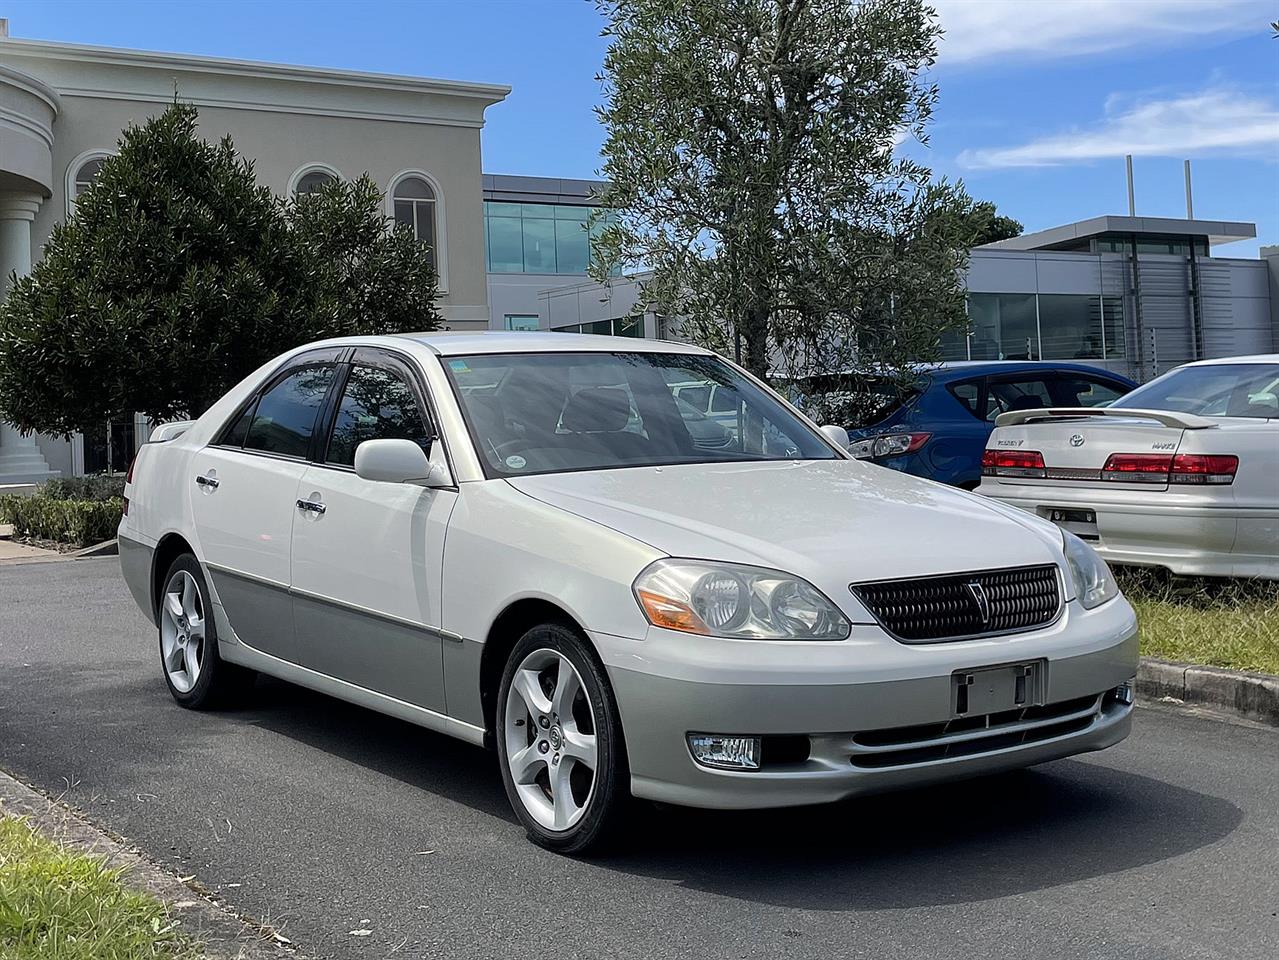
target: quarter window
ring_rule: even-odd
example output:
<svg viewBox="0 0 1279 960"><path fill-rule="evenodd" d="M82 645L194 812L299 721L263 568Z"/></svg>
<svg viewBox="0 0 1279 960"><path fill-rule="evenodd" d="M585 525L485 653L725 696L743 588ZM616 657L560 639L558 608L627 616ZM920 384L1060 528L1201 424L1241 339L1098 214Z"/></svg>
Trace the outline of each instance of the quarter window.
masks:
<svg viewBox="0 0 1279 960"><path fill-rule="evenodd" d="M409 439L429 452L430 434L425 425L418 402L408 383L399 375L387 369L356 364L352 368L343 392L328 447L326 461L331 464L353 466L356 447L361 443L373 439Z"/></svg>
<svg viewBox="0 0 1279 960"><path fill-rule="evenodd" d="M1019 381L993 381L989 383L988 390L987 409L985 419L992 421L1001 413L1011 411L1041 409L1054 406L1046 381L1041 378L1033 378Z"/></svg>
<svg viewBox="0 0 1279 960"><path fill-rule="evenodd" d="M333 364L314 364L298 368L268 390L260 399L245 438L244 447L248 449L302 458L307 456L318 413L330 386L334 370Z"/></svg>

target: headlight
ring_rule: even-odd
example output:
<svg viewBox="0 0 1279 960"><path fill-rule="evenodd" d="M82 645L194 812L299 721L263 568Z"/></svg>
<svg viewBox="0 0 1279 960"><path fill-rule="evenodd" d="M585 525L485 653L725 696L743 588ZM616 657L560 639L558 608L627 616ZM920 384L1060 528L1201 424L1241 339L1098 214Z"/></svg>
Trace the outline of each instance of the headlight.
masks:
<svg viewBox="0 0 1279 960"><path fill-rule="evenodd" d="M728 638L811 640L837 640L847 638L851 629L848 621L835 605L807 581L774 570L743 565L692 560L659 560L647 567L634 582L634 593L649 622L656 626L679 631Z"/></svg>
<svg viewBox="0 0 1279 960"><path fill-rule="evenodd" d="M1090 546L1072 533L1063 530L1063 546L1067 563L1079 601L1085 609L1095 608L1118 595L1119 588L1108 565Z"/></svg>

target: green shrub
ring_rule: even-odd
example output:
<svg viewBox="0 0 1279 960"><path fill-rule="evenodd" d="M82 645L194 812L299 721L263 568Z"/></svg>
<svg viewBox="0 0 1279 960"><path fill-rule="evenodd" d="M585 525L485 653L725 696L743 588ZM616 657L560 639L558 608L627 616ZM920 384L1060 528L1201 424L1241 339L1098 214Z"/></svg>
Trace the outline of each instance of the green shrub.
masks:
<svg viewBox="0 0 1279 960"><path fill-rule="evenodd" d="M99 501L123 498L125 482L122 476L106 474L94 474L85 476L55 479L45 482L39 489L38 494L57 500L76 500Z"/></svg>
<svg viewBox="0 0 1279 960"><path fill-rule="evenodd" d="M113 538L122 516L124 501L119 497L97 500L75 499L57 499L44 493L27 497L17 496L0 496L0 522L12 523L15 535L35 537L78 546L89 546Z"/></svg>

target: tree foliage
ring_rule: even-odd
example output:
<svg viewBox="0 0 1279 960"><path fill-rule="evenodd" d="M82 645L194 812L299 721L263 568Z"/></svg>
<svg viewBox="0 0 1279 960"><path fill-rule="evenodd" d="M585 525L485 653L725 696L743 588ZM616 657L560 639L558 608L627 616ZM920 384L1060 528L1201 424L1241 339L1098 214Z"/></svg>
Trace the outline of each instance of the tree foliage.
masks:
<svg viewBox="0 0 1279 960"><path fill-rule="evenodd" d="M960 185L940 181L898 145L912 138L924 144L939 90L927 79L940 33L934 11L915 0L600 0L610 44L601 78L605 100L597 113L607 129L603 173L610 183L601 202L618 213L616 225L600 224L599 254L590 270L601 281L617 269L640 276L644 305L676 320L685 337L734 355L757 375L792 376L858 364L897 369L937 355L941 333L965 322L962 281L967 247L989 205L974 206Z"/></svg>
<svg viewBox="0 0 1279 960"><path fill-rule="evenodd" d="M437 325L436 284L428 250L405 229L388 231L381 193L367 176L296 199L281 199L255 180L252 162L238 155L229 136L214 144L197 138L197 109L177 101L162 114L123 131L117 155L106 161L93 185L77 198L74 216L54 229L30 276L18 279L0 310L0 416L23 429L66 435L139 412L159 421L197 415L246 374L279 353L305 342L331 336L430 329Z"/></svg>

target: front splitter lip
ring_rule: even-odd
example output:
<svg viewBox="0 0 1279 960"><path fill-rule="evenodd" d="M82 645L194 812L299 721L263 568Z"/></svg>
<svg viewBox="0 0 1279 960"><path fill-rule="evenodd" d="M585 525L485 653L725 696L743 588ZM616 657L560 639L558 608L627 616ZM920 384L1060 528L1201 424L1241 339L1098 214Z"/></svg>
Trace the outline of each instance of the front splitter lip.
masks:
<svg viewBox="0 0 1279 960"><path fill-rule="evenodd" d="M713 809L765 809L829 803L855 797L952 781L1016 769L1110 747L1126 738L1132 729L1132 705L1111 704L1084 730L1030 744L966 756L880 769L869 769L821 764L815 768L778 771L734 771L697 766L689 757L690 776L670 780L632 775L632 791L636 797L673 804Z"/></svg>

